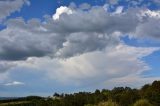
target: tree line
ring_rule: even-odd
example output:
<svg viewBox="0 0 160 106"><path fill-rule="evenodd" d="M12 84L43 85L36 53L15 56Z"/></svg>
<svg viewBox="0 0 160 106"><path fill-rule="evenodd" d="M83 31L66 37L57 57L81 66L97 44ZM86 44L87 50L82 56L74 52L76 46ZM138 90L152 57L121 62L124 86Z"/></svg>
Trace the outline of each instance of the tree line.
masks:
<svg viewBox="0 0 160 106"><path fill-rule="evenodd" d="M129 87L116 87L111 90L106 89L98 90L98 89L93 92L82 92L71 94L63 94L54 93L52 97L47 97L47 98L35 96L31 96L22 98L18 98L13 100L2 100L1 99L0 104L5 103L16 102L21 101L25 101L24 103L18 104L8 104L4 106L160 106L160 81L155 81L151 84L147 84L141 87L143 88L139 89L132 89Z"/></svg>

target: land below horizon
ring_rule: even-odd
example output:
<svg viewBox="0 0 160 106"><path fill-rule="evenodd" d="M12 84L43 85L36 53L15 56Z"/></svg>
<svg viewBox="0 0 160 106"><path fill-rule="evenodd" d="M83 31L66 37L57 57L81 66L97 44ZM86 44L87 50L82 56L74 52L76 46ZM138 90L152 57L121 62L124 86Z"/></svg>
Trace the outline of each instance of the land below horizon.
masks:
<svg viewBox="0 0 160 106"><path fill-rule="evenodd" d="M70 94L63 94L54 93L53 96L45 97L36 96L18 97L20 98L8 97L10 98L5 97L0 99L0 106L160 106L160 81L155 81L151 84L147 84L141 87L141 89L132 89L129 87L115 87L114 89L110 90L106 89L100 90L95 90L95 92L82 92Z"/></svg>

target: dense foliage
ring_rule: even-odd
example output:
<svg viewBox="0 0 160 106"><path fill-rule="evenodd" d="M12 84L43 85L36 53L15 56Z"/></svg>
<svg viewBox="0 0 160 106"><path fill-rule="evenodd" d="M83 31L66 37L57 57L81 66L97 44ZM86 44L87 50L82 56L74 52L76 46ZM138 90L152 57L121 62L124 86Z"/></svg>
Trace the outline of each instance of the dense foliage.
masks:
<svg viewBox="0 0 160 106"><path fill-rule="evenodd" d="M114 89L110 90L104 89L100 91L101 90L97 90L94 92L82 92L71 94L60 94L56 93L51 97L45 98L34 96L27 97L23 98L19 98L12 100L1 100L0 102L0 106L160 106L160 81L154 81L153 83L149 85L149 84L144 85L141 89L132 89L128 87L115 87Z"/></svg>

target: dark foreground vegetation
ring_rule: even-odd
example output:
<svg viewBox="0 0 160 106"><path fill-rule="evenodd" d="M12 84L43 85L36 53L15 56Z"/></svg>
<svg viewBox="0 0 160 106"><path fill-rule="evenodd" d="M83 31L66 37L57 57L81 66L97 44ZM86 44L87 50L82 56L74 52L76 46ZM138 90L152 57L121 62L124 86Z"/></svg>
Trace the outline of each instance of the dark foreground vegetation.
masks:
<svg viewBox="0 0 160 106"><path fill-rule="evenodd" d="M52 96L54 97L43 98L45 97L30 96L22 98L19 98L7 100L0 100L0 106L160 106L160 81L155 81L151 84L148 84L144 85L141 89L132 89L128 87L115 87L114 89L110 90L104 89L100 91L101 90L96 90L96 91L92 93L90 92L82 92L71 94L60 94L56 93Z"/></svg>

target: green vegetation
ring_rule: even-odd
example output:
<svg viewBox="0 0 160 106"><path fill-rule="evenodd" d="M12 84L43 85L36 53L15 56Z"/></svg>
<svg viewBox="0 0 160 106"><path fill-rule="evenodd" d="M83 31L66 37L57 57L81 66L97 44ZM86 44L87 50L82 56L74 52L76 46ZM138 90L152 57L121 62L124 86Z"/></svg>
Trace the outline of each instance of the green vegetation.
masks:
<svg viewBox="0 0 160 106"><path fill-rule="evenodd" d="M160 81L154 81L153 83L149 85L149 84L144 85L141 89L132 89L128 87L115 87L114 89L110 90L105 89L101 90L97 90L94 92L82 92L71 94L60 94L56 93L51 97L44 98L44 97L31 96L27 97L14 99L10 100L0 100L0 106L160 106Z"/></svg>
<svg viewBox="0 0 160 106"><path fill-rule="evenodd" d="M133 106L152 106L149 102L149 101L145 99L140 99L142 100L138 100Z"/></svg>
<svg viewBox="0 0 160 106"><path fill-rule="evenodd" d="M118 106L118 104L114 102L113 102L110 100L106 102L102 102L97 105L99 106Z"/></svg>
<svg viewBox="0 0 160 106"><path fill-rule="evenodd" d="M26 105L31 103L28 101L20 101L18 102L11 102L5 103L1 103L0 106L8 106L21 105L21 104Z"/></svg>

